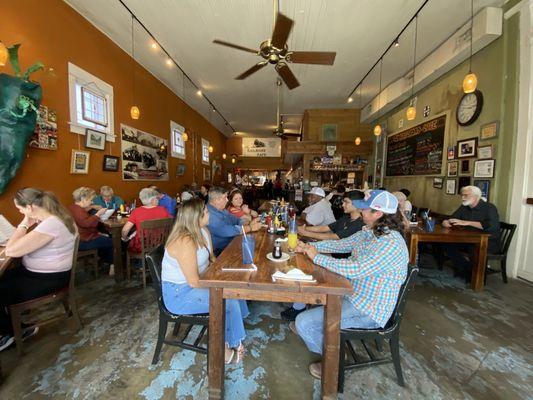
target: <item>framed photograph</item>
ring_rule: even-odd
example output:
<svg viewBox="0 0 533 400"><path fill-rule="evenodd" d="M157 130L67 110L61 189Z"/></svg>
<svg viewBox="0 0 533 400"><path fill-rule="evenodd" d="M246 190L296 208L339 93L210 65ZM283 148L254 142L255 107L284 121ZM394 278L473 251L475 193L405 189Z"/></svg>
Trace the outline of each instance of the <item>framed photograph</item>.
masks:
<svg viewBox="0 0 533 400"><path fill-rule="evenodd" d="M177 168L176 169L176 176L183 176L185 172L186 166L185 164L178 164Z"/></svg>
<svg viewBox="0 0 533 400"><path fill-rule="evenodd" d="M458 176L458 170L459 162L457 161L449 161L447 167L447 176L451 177L455 177Z"/></svg>
<svg viewBox="0 0 533 400"><path fill-rule="evenodd" d="M470 167L470 160L461 160L461 174L468 174L471 172Z"/></svg>
<svg viewBox="0 0 533 400"><path fill-rule="evenodd" d="M104 150L106 142L106 134L92 129L86 128L85 133L85 147L100 150Z"/></svg>
<svg viewBox="0 0 533 400"><path fill-rule="evenodd" d="M119 172L119 157L107 155L104 155L103 164L103 171Z"/></svg>
<svg viewBox="0 0 533 400"><path fill-rule="evenodd" d="M77 150L72 150L71 161L71 167L70 172L73 174L88 174L89 163L90 153L88 152Z"/></svg>
<svg viewBox="0 0 533 400"><path fill-rule="evenodd" d="M210 181L211 179L211 173L210 168L203 168L203 175L204 181Z"/></svg>
<svg viewBox="0 0 533 400"><path fill-rule="evenodd" d="M461 158L474 157L476 156L477 138L471 138L460 141L457 142L457 158Z"/></svg>
<svg viewBox="0 0 533 400"><path fill-rule="evenodd" d="M490 184L490 180L474 180L474 186L476 186L480 189L482 193L482 197L486 199L486 201L489 201Z"/></svg>
<svg viewBox="0 0 533 400"><path fill-rule="evenodd" d="M448 146L447 153L447 158L448 160L452 160L455 159L456 150L456 146Z"/></svg>
<svg viewBox="0 0 533 400"><path fill-rule="evenodd" d="M337 141L337 124L323 124L322 127L322 141L330 142L334 142Z"/></svg>
<svg viewBox="0 0 533 400"><path fill-rule="evenodd" d="M471 177L469 176L465 176L463 177L459 177L458 182L458 193L460 193L462 188L466 186L470 186L471 184Z"/></svg>
<svg viewBox="0 0 533 400"><path fill-rule="evenodd" d="M492 145L488 145L484 146L479 146L478 149L478 159L492 159L493 157L493 149Z"/></svg>
<svg viewBox="0 0 533 400"><path fill-rule="evenodd" d="M456 193L456 185L457 181L454 179L447 179L446 182L445 193L449 195L455 195Z"/></svg>
<svg viewBox="0 0 533 400"><path fill-rule="evenodd" d="M499 129L499 121L492 121L492 122L482 125L480 129L480 140L488 140L497 137Z"/></svg>
<svg viewBox="0 0 533 400"><path fill-rule="evenodd" d="M433 188L442 189L443 187L443 178L439 177L435 177L434 179L433 177Z"/></svg>
<svg viewBox="0 0 533 400"><path fill-rule="evenodd" d="M494 176L495 160L493 159L489 159L487 160L479 160L475 161L474 170L474 178L493 178Z"/></svg>

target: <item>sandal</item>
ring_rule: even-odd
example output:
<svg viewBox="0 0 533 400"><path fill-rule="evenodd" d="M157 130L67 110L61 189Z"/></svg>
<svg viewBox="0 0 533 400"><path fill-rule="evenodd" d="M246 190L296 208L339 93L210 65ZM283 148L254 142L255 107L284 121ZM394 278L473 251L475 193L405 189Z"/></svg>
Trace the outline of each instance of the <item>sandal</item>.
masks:
<svg viewBox="0 0 533 400"><path fill-rule="evenodd" d="M235 351L237 355L235 362L235 364L239 364L243 359L245 351L244 347L241 343L238 348Z"/></svg>
<svg viewBox="0 0 533 400"><path fill-rule="evenodd" d="M225 358L225 361L224 361L226 365L230 364L231 363L236 352L234 349L231 349L230 355L229 358Z"/></svg>

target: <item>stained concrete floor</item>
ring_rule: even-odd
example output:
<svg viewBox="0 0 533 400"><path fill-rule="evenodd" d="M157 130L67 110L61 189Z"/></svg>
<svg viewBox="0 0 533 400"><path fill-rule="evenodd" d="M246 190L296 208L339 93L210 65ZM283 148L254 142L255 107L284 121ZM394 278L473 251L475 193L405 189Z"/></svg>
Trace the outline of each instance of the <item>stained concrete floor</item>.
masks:
<svg viewBox="0 0 533 400"><path fill-rule="evenodd" d="M475 294L459 280L451 277L451 270L423 269L408 303L401 331L401 357L407 385L404 389L397 385L392 364L347 373L344 399L533 399L533 286L519 280L511 280L505 286L498 275L490 276L484 292ZM0 390L0 399L207 399L206 359L203 355L163 346L162 359L155 367L150 365L154 349L157 329L157 307L152 289L142 290L137 282L115 285L113 279L103 278L82 284L78 289L80 310L85 327L76 333L72 321L43 328L38 335L25 342L26 355L17 360L14 348L0 353L4 377ZM307 365L316 359L279 318L280 304L252 303L250 316L246 322L248 336L246 340L247 352L243 363L226 369L226 399L319 399L321 385L307 373Z"/></svg>

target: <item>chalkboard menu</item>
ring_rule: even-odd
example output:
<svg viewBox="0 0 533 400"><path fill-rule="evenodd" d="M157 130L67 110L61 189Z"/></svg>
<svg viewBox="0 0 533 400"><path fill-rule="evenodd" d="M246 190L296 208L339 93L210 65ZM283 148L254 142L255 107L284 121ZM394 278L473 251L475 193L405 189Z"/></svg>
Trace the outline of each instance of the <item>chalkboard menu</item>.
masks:
<svg viewBox="0 0 533 400"><path fill-rule="evenodd" d="M447 115L443 115L434 119L388 137L386 156L386 176L432 175L436 175L441 174L443 155L446 120Z"/></svg>

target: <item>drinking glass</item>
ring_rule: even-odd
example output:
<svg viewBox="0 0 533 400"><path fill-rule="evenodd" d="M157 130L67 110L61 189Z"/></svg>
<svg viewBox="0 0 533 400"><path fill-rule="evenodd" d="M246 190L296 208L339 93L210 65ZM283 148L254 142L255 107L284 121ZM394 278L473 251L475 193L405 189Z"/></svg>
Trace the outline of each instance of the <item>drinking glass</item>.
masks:
<svg viewBox="0 0 533 400"><path fill-rule="evenodd" d="M242 252L243 264L253 264L254 255L255 247L255 238L250 235L246 235L248 236L242 238Z"/></svg>
<svg viewBox="0 0 533 400"><path fill-rule="evenodd" d="M294 252L294 249L297 247L298 243L298 236L296 232L289 232L288 235L288 248L290 253Z"/></svg>

